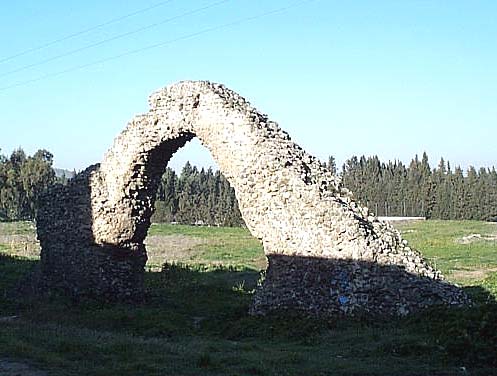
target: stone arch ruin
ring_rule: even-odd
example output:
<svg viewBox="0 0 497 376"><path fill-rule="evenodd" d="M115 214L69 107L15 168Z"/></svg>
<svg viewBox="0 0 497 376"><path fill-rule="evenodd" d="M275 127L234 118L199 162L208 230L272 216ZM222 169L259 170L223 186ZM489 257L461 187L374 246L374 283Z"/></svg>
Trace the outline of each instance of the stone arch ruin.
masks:
<svg viewBox="0 0 497 376"><path fill-rule="evenodd" d="M143 293L144 266L147 258L144 242L149 226L159 180L173 154L195 136L208 150L235 190L241 213L250 232L262 242L269 264L265 280L256 293L251 309L252 314L263 314L274 309L295 309L313 315L352 314L359 311L375 314L405 314L433 304L461 305L467 303L467 298L459 288L443 281L441 274L426 263L418 252L410 248L393 227L380 221L353 200L352 194L315 158L305 152L274 122L251 106L244 98L222 85L203 81L184 81L159 90L149 97L149 112L134 117L116 139L100 165L95 165L78 174L67 186L55 186L41 201L36 222L41 248L41 289L60 290L72 296L92 295L114 300L137 298Z"/></svg>

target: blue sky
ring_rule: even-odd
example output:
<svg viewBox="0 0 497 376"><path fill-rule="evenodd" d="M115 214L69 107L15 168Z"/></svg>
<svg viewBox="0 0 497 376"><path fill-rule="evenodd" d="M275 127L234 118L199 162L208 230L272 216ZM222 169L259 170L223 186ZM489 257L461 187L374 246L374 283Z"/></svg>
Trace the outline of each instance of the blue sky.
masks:
<svg viewBox="0 0 497 376"><path fill-rule="evenodd" d="M147 97L153 90L183 79L205 79L223 83L247 98L253 105L279 123L308 152L324 160L333 154L340 163L353 155L377 155L384 160L399 159L407 163L413 155L428 151L433 166L441 156L462 167L497 165L497 1L367 1L345 2L322 0L303 2L296 0L216 0L172 0L150 10L38 50L7 60L13 55L157 4L161 0L123 1L113 0L84 2L20 0L2 5L0 18L0 79L0 150L5 155L21 145L29 154L44 147L54 154L56 167L80 170L99 161L132 116L147 110ZM213 163L205 149L194 143L178 152L171 164L176 168L188 160L205 167ZM289 10L177 41L173 40L211 28L287 6ZM158 43L163 46L43 79L39 78ZM44 63L40 62L161 21L158 26ZM201 8L207 9L169 22L164 20Z"/></svg>

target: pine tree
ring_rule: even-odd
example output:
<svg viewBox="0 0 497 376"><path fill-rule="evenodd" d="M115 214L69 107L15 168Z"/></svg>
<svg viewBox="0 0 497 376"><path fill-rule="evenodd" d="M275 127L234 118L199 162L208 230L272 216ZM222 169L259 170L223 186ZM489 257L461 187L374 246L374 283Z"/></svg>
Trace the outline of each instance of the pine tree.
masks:
<svg viewBox="0 0 497 376"><path fill-rule="evenodd" d="M450 219L451 206L452 202L451 194L450 183L451 178L448 174L447 165L444 159L442 157L437 168L433 173L434 195L434 202L431 214L431 218L444 219Z"/></svg>
<svg viewBox="0 0 497 376"><path fill-rule="evenodd" d="M463 170L458 166L457 166L452 177L452 188L453 192L452 197L452 209L451 219L465 219L465 216L468 209L467 206L468 202L467 191L465 185L465 179L463 174Z"/></svg>
<svg viewBox="0 0 497 376"><path fill-rule="evenodd" d="M431 217L431 213L435 204L435 187L432 178L431 168L429 162L427 153L423 152L420 168L421 180L421 191L422 197L421 208L422 216L429 218Z"/></svg>
<svg viewBox="0 0 497 376"><path fill-rule="evenodd" d="M406 183L406 190L405 197L407 208L407 212L409 216L422 216L424 215L421 204L423 195L422 190L422 184L421 163L418 158L416 154L414 159L412 159L407 170Z"/></svg>
<svg viewBox="0 0 497 376"><path fill-rule="evenodd" d="M491 174L495 174L495 168L492 167L492 169L488 168L487 170L486 183L486 211L485 220L491 221L495 218L496 210L495 211L496 206L495 199L497 196L495 192L496 187L493 175Z"/></svg>
<svg viewBox="0 0 497 376"><path fill-rule="evenodd" d="M327 166L326 166L329 171L334 175L338 174L337 173L336 161L334 156L329 156Z"/></svg>
<svg viewBox="0 0 497 376"><path fill-rule="evenodd" d="M467 211L465 215L465 219L478 219L479 213L479 198L477 193L478 175L476 169L472 166L470 166L467 171L466 185L466 189L468 193Z"/></svg>

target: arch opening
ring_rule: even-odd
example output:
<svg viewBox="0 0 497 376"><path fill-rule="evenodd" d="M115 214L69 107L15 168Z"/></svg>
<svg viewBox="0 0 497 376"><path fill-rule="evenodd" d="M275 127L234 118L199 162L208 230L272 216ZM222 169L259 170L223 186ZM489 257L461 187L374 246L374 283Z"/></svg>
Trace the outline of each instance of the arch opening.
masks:
<svg viewBox="0 0 497 376"><path fill-rule="evenodd" d="M159 184L151 220L151 227L144 241L148 258L146 265L146 271L160 272L164 264L179 263L191 266L211 264L232 270L249 267L255 275L268 266L260 241L252 236L246 229L246 225L238 208L238 202L234 190L212 160L205 165L204 155L209 151L194 138L172 156Z"/></svg>
<svg viewBox="0 0 497 376"><path fill-rule="evenodd" d="M133 118L108 151L100 165L92 166L78 175L68 186L55 188L41 201L38 213L38 235L41 245L42 289L59 288L73 295L89 294L114 299L126 299L142 296L146 251L143 243L148 230L159 179L172 155L194 136L206 147L235 191L241 214L251 234L261 241L269 263L265 281L254 297L251 314L263 314L274 309L297 309L313 315L353 314L359 312L385 315L409 313L433 304L463 305L469 301L461 289L444 281L440 273L425 262L420 253L410 248L393 227L379 220L365 208L355 202L352 195L320 162L292 142L288 134L249 104L243 97L221 85L203 81L184 81L155 92L149 97L150 111Z"/></svg>

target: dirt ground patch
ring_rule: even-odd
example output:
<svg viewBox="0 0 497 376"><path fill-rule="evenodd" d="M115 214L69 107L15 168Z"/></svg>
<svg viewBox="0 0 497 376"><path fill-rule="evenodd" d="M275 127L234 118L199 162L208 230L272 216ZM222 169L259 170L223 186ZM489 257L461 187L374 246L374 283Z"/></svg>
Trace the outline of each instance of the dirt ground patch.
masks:
<svg viewBox="0 0 497 376"><path fill-rule="evenodd" d="M493 267L495 268L490 268L471 270L455 270L450 273L450 277L457 280L482 280L487 277L490 273L495 272L497 271L497 268Z"/></svg>
<svg viewBox="0 0 497 376"><path fill-rule="evenodd" d="M144 243L146 244L148 257L147 267L153 270L160 269L162 265L167 261L183 262L189 260L197 253L196 248L200 245L207 244L210 242L208 239L189 236L178 234L173 235L155 235L147 236Z"/></svg>
<svg viewBox="0 0 497 376"><path fill-rule="evenodd" d="M147 267L153 270L160 270L161 266L167 261L181 262L190 260L196 253L196 247L200 245L212 242L207 239L179 234L173 235L154 235L148 236L145 240L148 257ZM5 234L0 233L0 244L7 246L7 252L13 255L31 258L38 258L40 253L40 246L34 234Z"/></svg>
<svg viewBox="0 0 497 376"><path fill-rule="evenodd" d="M15 361L12 361L4 359L0 359L0 375L5 376L49 376L46 372L39 370L28 364Z"/></svg>
<svg viewBox="0 0 497 376"><path fill-rule="evenodd" d="M469 244L478 241L492 241L497 242L497 234L486 235L478 234L471 234L460 238L456 239L456 242L460 244Z"/></svg>
<svg viewBox="0 0 497 376"><path fill-rule="evenodd" d="M40 253L40 246L34 234L0 234L0 244L10 248L10 252L18 256L32 258L38 258Z"/></svg>

